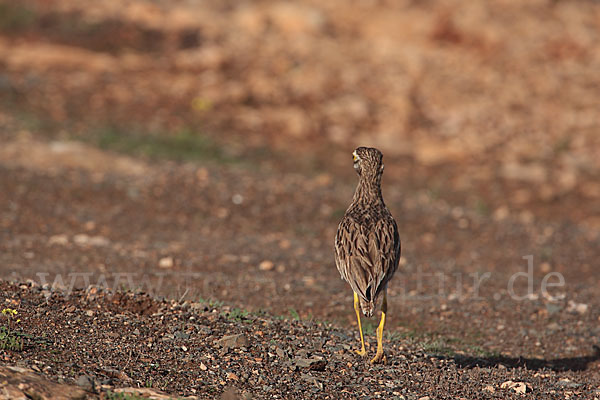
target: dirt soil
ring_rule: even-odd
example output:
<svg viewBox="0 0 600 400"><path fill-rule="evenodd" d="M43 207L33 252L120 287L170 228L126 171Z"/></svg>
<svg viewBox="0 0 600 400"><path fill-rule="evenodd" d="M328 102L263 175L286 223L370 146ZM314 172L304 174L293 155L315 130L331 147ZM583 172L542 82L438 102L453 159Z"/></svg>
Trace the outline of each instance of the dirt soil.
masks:
<svg viewBox="0 0 600 400"><path fill-rule="evenodd" d="M401 398L417 399L426 394L433 398L507 398L520 393L520 398L591 398L600 394L596 381L600 355L551 359L463 354L447 355L425 345L419 338L397 337L387 347L388 364L373 366L352 352L357 340L351 331L323 323L280 318L202 303L153 300L147 296L106 292L95 287L75 291L68 297L37 286L2 284L2 296L26 316L22 327L28 334L24 351L4 354L4 362L29 367L59 382L74 380L91 394L123 386L152 387L180 395L213 398L223 393L230 398Z"/></svg>
<svg viewBox="0 0 600 400"><path fill-rule="evenodd" d="M16 330L26 336L24 350L2 352L4 387L22 391L61 387L73 396L105 397L121 388L147 388L172 395L205 398L508 398L600 398L600 306L598 264L600 257L600 164L598 75L600 47L600 3L586 1L358 2L322 2L134 1L83 2L59 1L0 2L0 300L20 314ZM359 344L350 288L340 278L333 261L333 237L356 184L350 153L356 144L377 145L385 154L384 199L399 223L403 246L400 271L391 282L385 340L388 364L372 366L351 351ZM372 355L377 320L364 320ZM26 385L34 377L50 380Z"/></svg>

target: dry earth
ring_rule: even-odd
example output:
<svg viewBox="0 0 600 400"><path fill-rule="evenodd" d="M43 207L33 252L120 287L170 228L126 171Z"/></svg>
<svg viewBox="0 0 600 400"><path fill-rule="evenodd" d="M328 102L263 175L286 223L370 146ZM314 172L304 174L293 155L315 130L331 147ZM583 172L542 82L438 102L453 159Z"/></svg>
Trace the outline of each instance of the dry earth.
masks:
<svg viewBox="0 0 600 400"><path fill-rule="evenodd" d="M372 366L351 351L355 341L348 331L323 323L276 318L259 313L249 313L227 307L215 307L206 303L154 301L147 296L106 292L95 287L73 292L68 297L36 286L2 284L2 295L25 315L22 328L30 334L25 341L25 351L5 354L5 362L29 367L59 382L74 379L81 388L63 387L64 393L74 399L84 388L90 397L99 392L104 396L116 386L152 387L194 398L315 398L396 398L400 399L435 398L505 398L518 395L522 398L590 398L600 395L595 373L590 370L598 367L600 354L583 357L548 359L463 354L447 355L415 338L394 336L387 348L388 364ZM28 377L21 390L31 393L43 393L45 386Z"/></svg>
<svg viewBox="0 0 600 400"><path fill-rule="evenodd" d="M279 398L507 398L600 398L598 262L600 255L600 165L598 71L600 4L591 1L353 2L279 2L109 1L97 2L59 1L0 2L0 271L3 306L19 311L18 330L27 336L25 350L3 352L3 387L21 391L86 390L86 396L105 397L119 388L150 386L175 396ZM358 341L349 287L340 280L333 261L332 238L355 184L349 153L356 144L378 145L385 153L384 197L399 223L404 245L401 272L391 285L386 365L373 367L351 352ZM376 321L365 322L371 344ZM229 345L223 345L227 335L242 335Z"/></svg>
<svg viewBox="0 0 600 400"><path fill-rule="evenodd" d="M1 262L6 279L23 282L29 278L36 288L4 286L5 306L19 310L22 332L50 340L4 356L7 364L37 369L56 381L75 382L87 376L101 388L151 385L169 393L211 398L228 388L258 396L354 397L358 394L384 398L391 396L446 398L503 398L512 390L500 387L505 381L525 382L530 398L563 398L575 395L596 396L600 359L597 351L600 315L594 266L600 248L596 234L571 223L535 221L507 216L487 216L418 194L405 194L392 185L384 192L405 236L402 272L391 285L387 342L389 365L373 368L350 351L357 343L349 288L341 281L333 263L331 242L338 218L351 193L352 183L336 182L326 173L310 178L289 172L283 177L269 168L224 167L220 164L145 163L78 144L41 143L22 138L18 145L48 154L24 165L18 156L2 158ZM153 303L142 296L120 295L108 300L79 291L65 299L60 293L91 284L101 289L141 291L178 301ZM224 357L217 344L226 334L248 334L252 345L233 358ZM322 374L295 371L294 358L323 357L329 365ZM514 273L527 271L526 255L533 255L532 289L524 276L517 279L512 297L509 282ZM541 289L545 275L554 272L564 277L564 286ZM188 301L205 303L208 310L196 316L189 308ZM119 174L120 167L132 163L145 173ZM48 170L44 165L61 159L70 165ZM203 373L201 361L209 359L215 375ZM73 149L88 155L79 162L67 155ZM86 165L95 157L107 170ZM374 320L365 324L373 343ZM178 332L185 332L185 341L170 338ZM133 378L114 378L107 370ZM154 348L147 343L161 343L168 347ZM40 291L43 284L57 291ZM287 352L276 357L278 347ZM287 316L283 321L271 315Z"/></svg>

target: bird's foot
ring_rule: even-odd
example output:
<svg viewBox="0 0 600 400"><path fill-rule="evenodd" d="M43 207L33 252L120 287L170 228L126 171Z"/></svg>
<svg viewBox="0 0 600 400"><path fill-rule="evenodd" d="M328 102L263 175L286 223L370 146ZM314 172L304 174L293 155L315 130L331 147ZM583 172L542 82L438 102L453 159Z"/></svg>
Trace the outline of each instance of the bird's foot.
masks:
<svg viewBox="0 0 600 400"><path fill-rule="evenodd" d="M371 364L384 363L384 365L387 361L387 359L383 351L378 351L375 356L370 362Z"/></svg>
<svg viewBox="0 0 600 400"><path fill-rule="evenodd" d="M362 350L355 350L355 351L358 355L362 357L366 355L367 353L364 347L362 348L360 349Z"/></svg>

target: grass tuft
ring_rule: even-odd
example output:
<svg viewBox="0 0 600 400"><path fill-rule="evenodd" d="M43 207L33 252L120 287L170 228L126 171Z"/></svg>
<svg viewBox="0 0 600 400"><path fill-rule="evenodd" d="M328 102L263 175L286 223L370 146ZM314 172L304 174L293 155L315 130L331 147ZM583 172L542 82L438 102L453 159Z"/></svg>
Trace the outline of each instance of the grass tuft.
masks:
<svg viewBox="0 0 600 400"><path fill-rule="evenodd" d="M21 320L17 318L18 313L16 310L10 308L6 308L1 311L2 316L6 318L7 322L5 326L0 326L0 349L4 350L19 351L23 351L23 335L15 330L14 325L18 324ZM16 321L12 321L17 317Z"/></svg>
<svg viewBox="0 0 600 400"><path fill-rule="evenodd" d="M169 159L179 161L210 161L220 163L232 163L238 161L233 157L226 154L221 147L205 135L188 130L184 130L174 134L151 134L129 133L117 128L107 128L100 131L96 136L97 145L104 149L156 159Z"/></svg>
<svg viewBox="0 0 600 400"><path fill-rule="evenodd" d="M117 393L110 391L106 392L104 399L109 400L146 400L149 398L148 397L140 394L126 393L120 393L122 392Z"/></svg>
<svg viewBox="0 0 600 400"><path fill-rule="evenodd" d="M366 319L361 320L363 331L363 336L370 336L375 334L378 325L371 321Z"/></svg>
<svg viewBox="0 0 600 400"><path fill-rule="evenodd" d="M454 356L455 352L444 340L440 339L435 339L437 340L425 342L423 346L423 350L427 353L430 353L438 355Z"/></svg>
<svg viewBox="0 0 600 400"><path fill-rule="evenodd" d="M288 310L290 314L294 320L299 321L301 320L299 313L293 308L289 308L289 310Z"/></svg>
<svg viewBox="0 0 600 400"><path fill-rule="evenodd" d="M23 336L12 330L6 326L2 326L0 329L0 350L23 351Z"/></svg>
<svg viewBox="0 0 600 400"><path fill-rule="evenodd" d="M225 313L220 314L228 318L237 322L248 322L248 316L251 314L247 311L239 308L234 308L230 311Z"/></svg>

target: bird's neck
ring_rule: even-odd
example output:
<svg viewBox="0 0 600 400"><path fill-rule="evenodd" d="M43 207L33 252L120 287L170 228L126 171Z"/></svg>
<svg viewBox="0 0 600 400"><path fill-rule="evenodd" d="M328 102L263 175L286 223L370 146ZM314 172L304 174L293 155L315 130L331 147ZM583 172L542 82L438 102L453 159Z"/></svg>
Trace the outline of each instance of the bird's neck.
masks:
<svg viewBox="0 0 600 400"><path fill-rule="evenodd" d="M367 204L371 204L382 203L383 201L381 192L380 179L375 178L371 177L366 177L360 176L358 184L355 191L353 199L353 203Z"/></svg>

